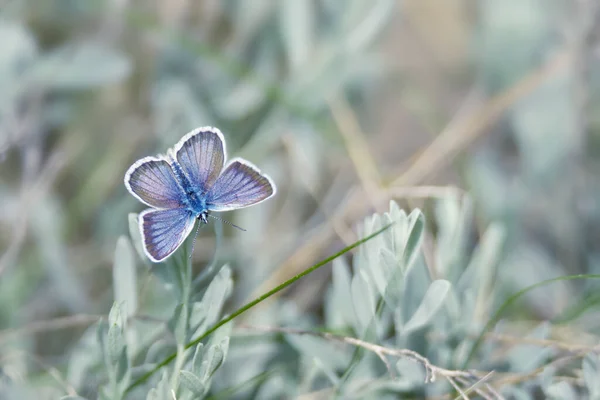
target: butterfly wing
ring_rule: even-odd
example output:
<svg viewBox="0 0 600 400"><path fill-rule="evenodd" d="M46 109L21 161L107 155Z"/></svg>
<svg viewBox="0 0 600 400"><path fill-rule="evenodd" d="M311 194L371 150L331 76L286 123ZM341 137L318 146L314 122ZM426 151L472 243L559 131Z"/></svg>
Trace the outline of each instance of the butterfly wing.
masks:
<svg viewBox="0 0 600 400"><path fill-rule="evenodd" d="M158 210L149 209L142 212L139 217L139 221L143 244L147 256L154 262L161 262L171 255L183 242L193 228L195 221L195 217L190 210L180 209Z"/></svg>
<svg viewBox="0 0 600 400"><path fill-rule="evenodd" d="M245 160L237 158L232 160L210 189L207 195L207 209L214 211L226 211L246 207L263 201L274 195L276 191L274 184L268 176L262 173L257 167Z"/></svg>
<svg viewBox="0 0 600 400"><path fill-rule="evenodd" d="M174 148L174 157L180 165L182 169L192 184L193 189L201 193L207 193L217 179L223 167L226 156L225 142L222 134L218 129L210 127L202 127L194 130L183 137Z"/></svg>
<svg viewBox="0 0 600 400"><path fill-rule="evenodd" d="M161 158L153 157L146 157L139 160L130 167L125 176L124 183L131 194L147 205L158 208L172 208L183 207L184 203L184 194L177 181L170 165L167 161Z"/></svg>

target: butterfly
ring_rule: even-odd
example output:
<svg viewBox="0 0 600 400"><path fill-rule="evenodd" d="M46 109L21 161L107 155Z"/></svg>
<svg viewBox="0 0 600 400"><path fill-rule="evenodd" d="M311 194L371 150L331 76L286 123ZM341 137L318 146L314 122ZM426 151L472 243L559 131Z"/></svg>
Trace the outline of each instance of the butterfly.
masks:
<svg viewBox="0 0 600 400"><path fill-rule="evenodd" d="M144 210L139 216L139 227L146 255L153 262L162 262L175 252L192 230L197 219L206 225L211 211L219 212L237 209L257 204L273 196L276 192L276 188L270 177L263 173L251 163L241 158L234 158L224 167L226 156L226 145L223 135L218 129L211 127L200 127L183 136L177 144L164 155L143 158L135 162L125 174L124 183L129 192L140 201L153 208Z"/></svg>

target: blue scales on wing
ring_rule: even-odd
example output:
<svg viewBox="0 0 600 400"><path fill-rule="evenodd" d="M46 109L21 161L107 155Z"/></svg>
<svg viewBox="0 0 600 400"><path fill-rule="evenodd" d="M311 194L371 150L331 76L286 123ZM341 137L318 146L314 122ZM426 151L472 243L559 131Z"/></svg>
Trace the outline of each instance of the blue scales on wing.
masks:
<svg viewBox="0 0 600 400"><path fill-rule="evenodd" d="M272 196L275 192L275 186L268 177L262 174L259 169L247 161L240 159L234 159L228 165L208 192L206 201L208 209L214 211L226 211L246 207L260 202Z"/></svg>
<svg viewBox="0 0 600 400"><path fill-rule="evenodd" d="M183 242L193 228L195 220L195 216L190 210L179 208L166 210L146 210L140 214L140 223L144 247L150 259L155 262L159 262L163 260L173 253Z"/></svg>
<svg viewBox="0 0 600 400"><path fill-rule="evenodd" d="M192 188L200 194L205 194L216 181L223 167L225 158L225 145L221 132L214 128L200 128L185 135L175 147L175 158L191 184Z"/></svg>
<svg viewBox="0 0 600 400"><path fill-rule="evenodd" d="M184 207L184 194L177 181L170 165L166 160L153 157L147 157L140 160L131 166L127 172L125 178L125 184L132 194L133 194L142 202L150 206L158 208L173 208Z"/></svg>

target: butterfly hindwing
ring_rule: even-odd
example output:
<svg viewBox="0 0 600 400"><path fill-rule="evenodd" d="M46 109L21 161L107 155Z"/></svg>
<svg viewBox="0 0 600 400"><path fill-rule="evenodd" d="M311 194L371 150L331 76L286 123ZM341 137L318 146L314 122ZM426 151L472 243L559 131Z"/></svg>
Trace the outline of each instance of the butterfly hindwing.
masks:
<svg viewBox="0 0 600 400"><path fill-rule="evenodd" d="M208 209L212 211L226 211L249 206L260 202L267 199L275 194L275 186L267 175L261 173L257 167L245 160L237 158L231 161L208 192L206 201Z"/></svg>
<svg viewBox="0 0 600 400"><path fill-rule="evenodd" d="M177 182L170 164L165 160L161 158L151 157L145 157L132 165L127 172L124 179L126 187L134 196L147 205L158 208L175 208L183 206L184 202L183 197L184 194Z"/></svg>
<svg viewBox="0 0 600 400"><path fill-rule="evenodd" d="M184 172L187 176L193 187L197 191L205 194L216 181L223 167L226 156L225 142L222 134L218 129L209 127L203 127L194 130L183 137L174 149L175 157Z"/></svg>
<svg viewBox="0 0 600 400"><path fill-rule="evenodd" d="M159 262L164 260L172 254L183 242L193 228L195 220L193 213L187 209L175 208L176 209L158 210L148 209L141 213L139 217L141 233L145 251L148 257L154 262Z"/></svg>

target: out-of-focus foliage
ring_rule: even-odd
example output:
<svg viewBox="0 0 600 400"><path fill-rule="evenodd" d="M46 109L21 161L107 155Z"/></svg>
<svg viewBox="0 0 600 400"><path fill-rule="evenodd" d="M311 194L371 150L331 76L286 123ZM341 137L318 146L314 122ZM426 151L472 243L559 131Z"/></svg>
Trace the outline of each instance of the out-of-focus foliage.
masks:
<svg viewBox="0 0 600 400"><path fill-rule="evenodd" d="M12 0L0 4L0 355L0 399L67 399L391 398L600 398L597 336L599 332L600 216L600 4L592 0L388 0L126 1ZM201 229L194 252L189 258L191 239L167 263L151 264L141 248L136 213L143 208L123 187L123 173L137 158L165 151L190 129L214 124L225 133L229 155L247 158L273 177L279 194L263 204L224 215L248 233L215 222ZM299 272L391 223L389 229L253 307L212 332L219 321Z"/></svg>

